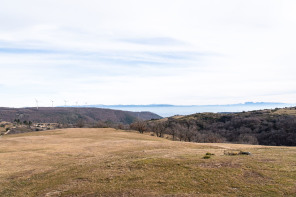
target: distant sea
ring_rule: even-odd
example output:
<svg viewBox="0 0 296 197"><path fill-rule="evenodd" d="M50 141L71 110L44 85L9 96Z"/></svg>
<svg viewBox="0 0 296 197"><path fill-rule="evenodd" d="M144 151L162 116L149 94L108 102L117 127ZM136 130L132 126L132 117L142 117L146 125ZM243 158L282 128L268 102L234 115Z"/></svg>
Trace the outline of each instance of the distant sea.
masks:
<svg viewBox="0 0 296 197"><path fill-rule="evenodd" d="M192 106L186 105L168 105L164 104L148 105L93 105L83 106L86 107L107 108L112 109L128 111L139 112L147 111L155 113L163 117L168 117L176 115L187 115L197 113L210 112L217 113L221 113L226 112L224 113L239 112L257 110L266 109L270 109L288 107L296 106L296 104L276 103L269 103L261 102L255 103L251 102L247 102L242 104L218 105L190 105Z"/></svg>

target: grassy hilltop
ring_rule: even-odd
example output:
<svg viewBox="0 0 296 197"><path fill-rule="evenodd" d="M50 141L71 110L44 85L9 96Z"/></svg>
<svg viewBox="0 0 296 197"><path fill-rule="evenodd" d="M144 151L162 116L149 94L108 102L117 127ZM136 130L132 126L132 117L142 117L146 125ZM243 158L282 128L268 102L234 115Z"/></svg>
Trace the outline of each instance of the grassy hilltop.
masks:
<svg viewBox="0 0 296 197"><path fill-rule="evenodd" d="M172 141L147 135L111 129L65 129L59 130L1 136L0 141L0 196L161 196L165 195L184 196L295 196L296 190L296 147L274 147L255 145L221 144L217 143L205 144ZM250 151L253 155L226 155L225 153L240 151ZM214 154L208 159L203 159L207 152Z"/></svg>
<svg viewBox="0 0 296 197"><path fill-rule="evenodd" d="M259 110L247 112L233 113L200 113L184 116L176 116L158 120L154 120L143 122L142 125L134 122L131 126L136 130L142 131L140 129L147 131L154 132L156 136L163 137L168 135L175 140L179 140L191 142L204 142L208 143L212 142L216 143L220 142L231 143L252 144L280 146L296 146L296 110L295 106L290 108L283 108L263 110Z"/></svg>

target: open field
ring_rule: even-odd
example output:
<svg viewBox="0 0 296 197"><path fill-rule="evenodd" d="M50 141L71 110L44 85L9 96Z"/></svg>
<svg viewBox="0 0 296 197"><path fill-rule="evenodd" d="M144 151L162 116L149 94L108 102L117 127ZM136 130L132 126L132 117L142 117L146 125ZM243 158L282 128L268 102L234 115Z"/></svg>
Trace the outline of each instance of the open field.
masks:
<svg viewBox="0 0 296 197"><path fill-rule="evenodd" d="M65 129L59 130L27 133L23 134L4 136L0 137L0 196L161 196L165 195L172 196L296 196L296 147L277 147L229 144L202 144L172 141L151 136L111 129ZM244 155L232 156L224 155L224 150L237 149L245 151L250 151L252 155ZM216 154L209 159L202 159L207 152Z"/></svg>
<svg viewBox="0 0 296 197"><path fill-rule="evenodd" d="M278 109L273 112L275 114L284 115L282 114L287 115L296 115L296 108L294 107L292 108L282 108Z"/></svg>

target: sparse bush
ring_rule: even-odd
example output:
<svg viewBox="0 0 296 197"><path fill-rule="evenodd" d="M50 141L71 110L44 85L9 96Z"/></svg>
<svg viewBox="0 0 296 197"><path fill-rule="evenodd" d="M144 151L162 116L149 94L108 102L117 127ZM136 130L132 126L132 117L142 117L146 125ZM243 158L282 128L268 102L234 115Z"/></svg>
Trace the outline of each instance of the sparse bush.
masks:
<svg viewBox="0 0 296 197"><path fill-rule="evenodd" d="M83 119L82 119L78 120L76 127L77 126L79 128L83 128L85 125L85 123Z"/></svg>
<svg viewBox="0 0 296 197"><path fill-rule="evenodd" d="M207 152L203 157L203 159L210 159L211 157L211 156L215 155L215 154Z"/></svg>
<svg viewBox="0 0 296 197"><path fill-rule="evenodd" d="M145 133L143 132L147 130L147 126L145 122L143 121L138 121L134 123L133 122L130 126L132 130L133 129L139 131L141 133Z"/></svg>
<svg viewBox="0 0 296 197"><path fill-rule="evenodd" d="M98 128L108 128L107 124L106 123L102 121L98 121L97 125L95 126Z"/></svg>
<svg viewBox="0 0 296 197"><path fill-rule="evenodd" d="M240 136L238 138L238 142L242 144L249 144L258 145L258 141L256 137L252 135L248 134L240 134Z"/></svg>
<svg viewBox="0 0 296 197"><path fill-rule="evenodd" d="M124 130L124 125L123 124L119 124L117 127L118 129L123 130Z"/></svg>

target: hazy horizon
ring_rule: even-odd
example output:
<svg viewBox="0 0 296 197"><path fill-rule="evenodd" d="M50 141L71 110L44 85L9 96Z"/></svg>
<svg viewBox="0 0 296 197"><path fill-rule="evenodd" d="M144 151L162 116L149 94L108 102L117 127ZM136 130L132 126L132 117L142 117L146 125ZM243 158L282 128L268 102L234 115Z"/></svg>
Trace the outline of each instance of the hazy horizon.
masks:
<svg viewBox="0 0 296 197"><path fill-rule="evenodd" d="M104 106L108 107L113 106L120 106L124 107L133 106L138 107L136 106L151 107L156 107L161 106L159 107L164 107L169 106L167 107L174 106L181 107L200 106L225 106L250 105L254 105L263 106L270 105L274 106L278 105L279 107L282 105L287 105L292 106L296 105L296 103L289 103L271 102L256 102L248 101L240 103L236 103L218 104L212 104L206 105L208 104L203 105L199 104L193 105L187 104L189 105L182 105L167 103L160 103L140 104L131 104L133 103L127 104L109 104L111 105L103 104L79 103L67 101L66 105L59 105L55 105L54 106L52 102L48 102L45 104L40 106L40 101L38 101L38 107L65 107L95 107ZM14 108L32 108L37 107L36 101L34 106L27 106L11 107ZM0 106L1 107L8 107L6 106ZM45 103L46 102L41 102L41 103Z"/></svg>
<svg viewBox="0 0 296 197"><path fill-rule="evenodd" d="M256 103L250 102L244 102L246 103L241 103L222 105L178 105L162 104L140 105L105 105L101 104L87 105L77 105L57 106L53 106L60 108L103 108L117 110L136 112L150 112L154 113L163 117L170 117L176 115L188 115L198 113L202 113L206 112L217 113L227 112L231 113L236 112L251 111L256 110L271 109L289 107L295 107L296 104L290 103L272 103L260 102ZM43 107L46 109L51 108L51 106L39 106L38 109ZM23 107L26 108L36 108L37 106L33 107Z"/></svg>
<svg viewBox="0 0 296 197"><path fill-rule="evenodd" d="M248 101L259 102L295 103L296 91L295 65L296 43L296 2L292 0L249 0L201 1L196 0L170 1L143 0L139 1L128 0L124 1L115 0L105 1L100 0L70 1L3 0L0 9L0 84L0 106L8 107L36 106L35 98L40 106L52 106L51 99L55 106L63 106L65 100L75 106L76 102L80 105L102 103L106 105L131 104L172 103L176 105L217 105L243 103Z"/></svg>

